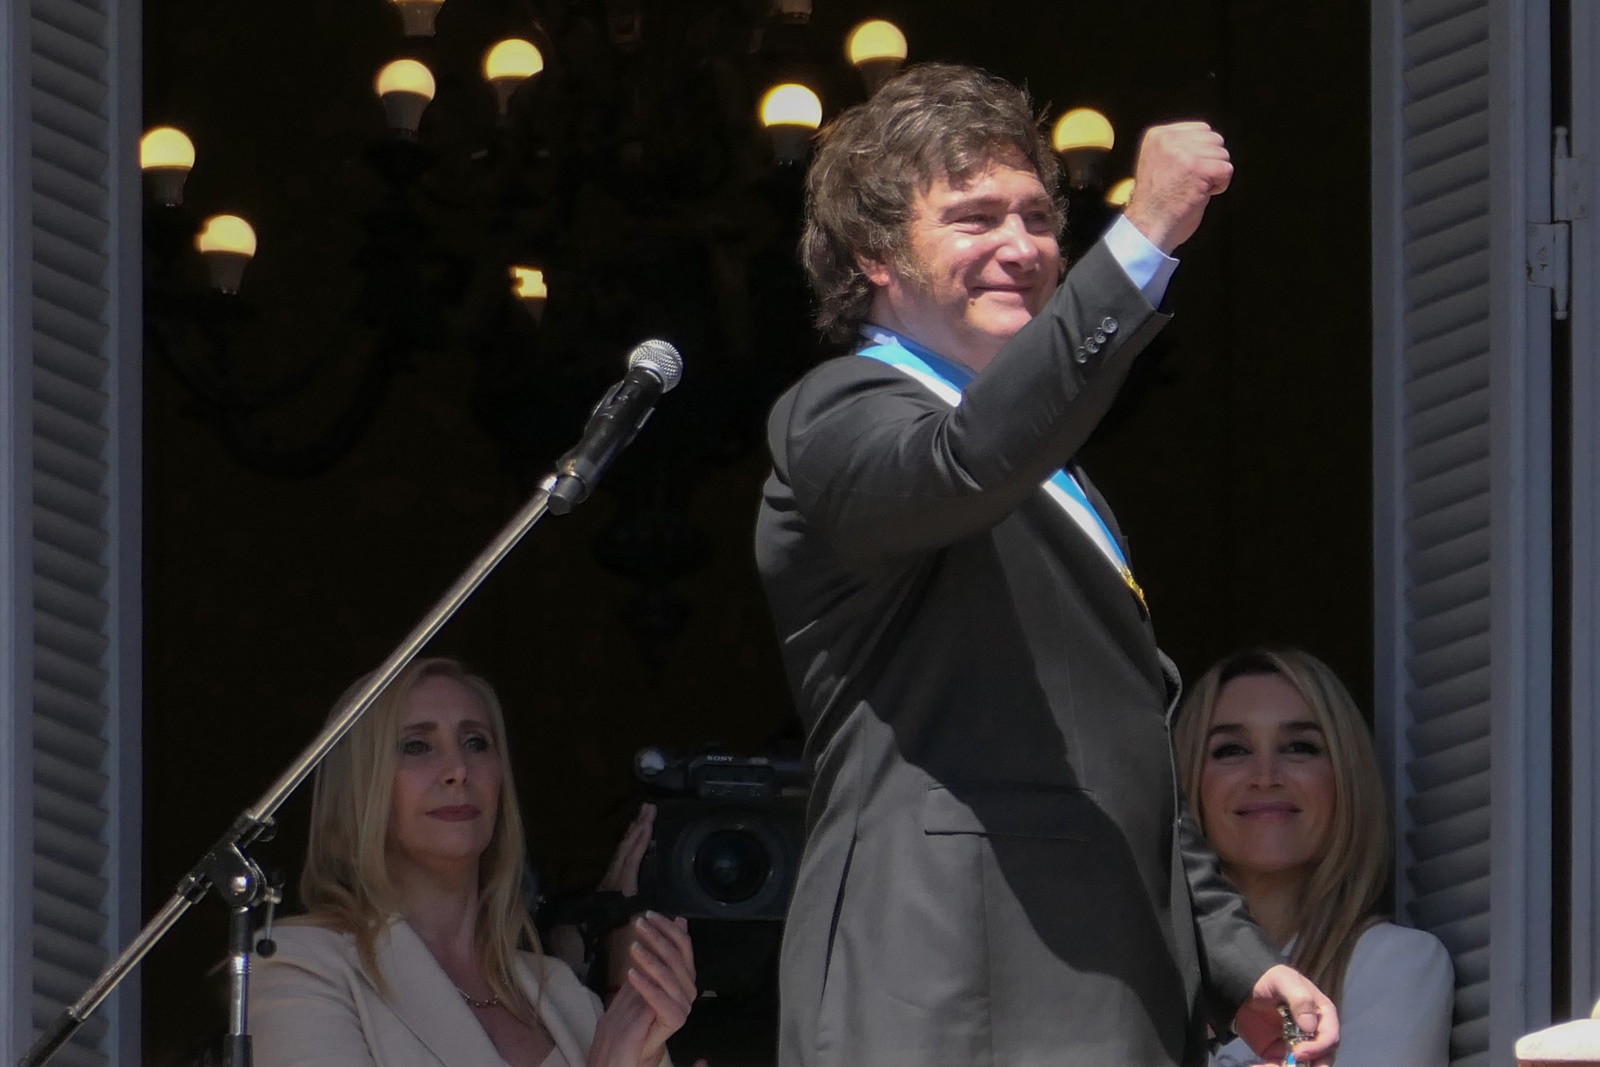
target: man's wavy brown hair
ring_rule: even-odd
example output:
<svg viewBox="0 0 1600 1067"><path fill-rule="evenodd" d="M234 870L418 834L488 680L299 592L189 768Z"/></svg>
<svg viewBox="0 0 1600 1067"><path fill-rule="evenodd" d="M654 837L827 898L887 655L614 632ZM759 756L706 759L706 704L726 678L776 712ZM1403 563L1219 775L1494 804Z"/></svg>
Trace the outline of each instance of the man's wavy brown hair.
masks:
<svg viewBox="0 0 1600 1067"><path fill-rule="evenodd" d="M911 66L883 84L869 99L846 110L821 131L807 176L806 215L799 253L817 302L816 325L830 340L848 344L868 316L874 288L862 270L861 259L886 264L903 275L916 277L918 265L908 259L908 226L920 195L939 179L958 187L974 181L992 161L1033 168L1052 197L1058 237L1066 217L1059 189L1060 165L1045 138L1027 91L982 70L953 64L929 63Z"/></svg>

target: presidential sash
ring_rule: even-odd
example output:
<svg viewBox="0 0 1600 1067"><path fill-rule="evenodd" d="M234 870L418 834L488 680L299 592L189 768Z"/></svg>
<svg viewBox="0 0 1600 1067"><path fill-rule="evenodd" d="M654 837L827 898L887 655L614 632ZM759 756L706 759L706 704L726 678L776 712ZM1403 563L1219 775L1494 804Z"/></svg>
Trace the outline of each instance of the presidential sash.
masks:
<svg viewBox="0 0 1600 1067"><path fill-rule="evenodd" d="M857 350L857 354L883 362L918 382L952 407L959 406L963 388L975 377L970 370L938 356L927 349L893 332L876 327L868 327L862 332L874 343ZM1063 468L1054 473L1040 486L1090 539L1119 574L1144 610L1148 610L1144 595L1111 531L1071 473Z"/></svg>

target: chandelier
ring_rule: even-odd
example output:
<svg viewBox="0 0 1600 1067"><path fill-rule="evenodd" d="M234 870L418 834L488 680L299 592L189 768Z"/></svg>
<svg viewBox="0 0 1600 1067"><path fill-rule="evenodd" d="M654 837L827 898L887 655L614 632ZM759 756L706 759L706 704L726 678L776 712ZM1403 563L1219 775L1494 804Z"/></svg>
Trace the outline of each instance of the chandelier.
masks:
<svg viewBox="0 0 1600 1067"><path fill-rule="evenodd" d="M529 488L576 438L594 401L621 371L623 355L644 337L663 337L685 354L685 381L646 429L651 445L622 456L606 480L619 512L594 549L604 566L635 579L643 590L629 625L653 641L677 632L688 610L668 592L671 582L705 564L709 543L683 515L700 473L748 454L759 443L771 400L822 354L797 257L804 166L812 136L826 115L863 98L906 61L907 37L887 20L863 21L841 41L818 39L810 0L580 0L576 2L395 0L393 59L374 72L365 129L352 131L349 153L373 176L374 195L355 218L354 298L338 327L317 338L264 338L250 293L249 266L258 244L276 240L235 214L206 215L184 200L185 178L218 145L196 148L175 125L150 130L140 147L146 178L145 332L147 352L181 382L193 412L240 464L272 476L315 477L329 470L363 437L400 372L425 360L449 359L471 373L473 417L515 478ZM1110 216L1099 168L1113 142L1110 124L1096 112L1076 108L1055 122L1052 141L1064 162L1073 240L1097 237Z"/></svg>

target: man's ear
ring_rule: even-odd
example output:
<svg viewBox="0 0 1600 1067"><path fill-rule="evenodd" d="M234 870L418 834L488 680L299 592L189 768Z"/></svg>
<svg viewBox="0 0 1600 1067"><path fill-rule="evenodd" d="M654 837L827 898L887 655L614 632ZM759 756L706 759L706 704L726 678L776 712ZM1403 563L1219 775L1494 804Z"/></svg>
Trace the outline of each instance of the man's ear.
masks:
<svg viewBox="0 0 1600 1067"><path fill-rule="evenodd" d="M880 288L886 287L890 284L893 274L892 270L885 260L874 259L863 255L857 255L856 260L858 268L871 284Z"/></svg>

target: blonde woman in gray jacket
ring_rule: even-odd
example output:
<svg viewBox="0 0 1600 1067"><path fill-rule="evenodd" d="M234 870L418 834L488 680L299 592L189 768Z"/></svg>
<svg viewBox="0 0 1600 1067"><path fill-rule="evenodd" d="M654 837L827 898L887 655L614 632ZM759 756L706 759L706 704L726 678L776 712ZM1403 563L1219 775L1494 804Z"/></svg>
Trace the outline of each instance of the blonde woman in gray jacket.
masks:
<svg viewBox="0 0 1600 1067"><path fill-rule="evenodd" d="M649 913L635 919L627 979L607 1008L581 984L565 963L542 956L522 895L523 831L506 749L503 714L493 688L452 659L417 660L399 675L320 767L313 794L312 826L300 891L308 913L279 927L276 954L260 960L251 987L255 1061L259 1067L650 1067L666 1063L665 1040L683 1024L696 995L692 950L684 922Z"/></svg>

